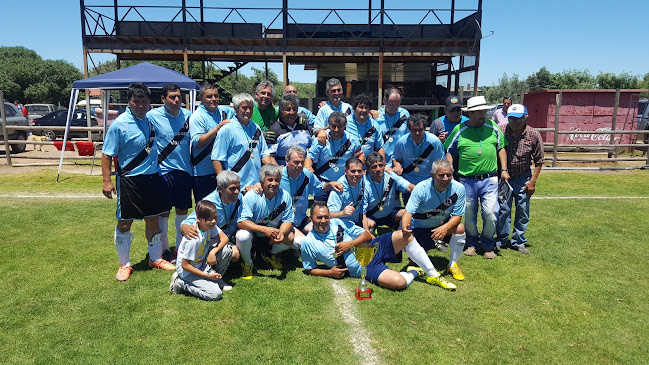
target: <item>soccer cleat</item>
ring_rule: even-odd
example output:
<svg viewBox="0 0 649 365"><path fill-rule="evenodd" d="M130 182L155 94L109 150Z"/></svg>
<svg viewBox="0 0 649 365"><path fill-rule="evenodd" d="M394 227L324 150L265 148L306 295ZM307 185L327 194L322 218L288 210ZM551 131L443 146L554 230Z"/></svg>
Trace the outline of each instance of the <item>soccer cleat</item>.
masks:
<svg viewBox="0 0 649 365"><path fill-rule="evenodd" d="M435 285L443 288L449 290L454 290L457 288L456 285L447 281L440 275L441 276L433 277L429 277L425 280L430 284Z"/></svg>
<svg viewBox="0 0 649 365"><path fill-rule="evenodd" d="M439 240L434 240L435 248L436 249L441 252L448 252L448 248L444 243L443 241Z"/></svg>
<svg viewBox="0 0 649 365"><path fill-rule="evenodd" d="M178 281L178 276L177 272L174 272L171 278L170 286L169 289L171 294L181 294L182 289L179 284Z"/></svg>
<svg viewBox="0 0 649 365"><path fill-rule="evenodd" d="M125 281L129 279L130 275L133 271L133 270L132 266L128 266L122 265L118 270L117 274L116 275L116 280L121 281Z"/></svg>
<svg viewBox="0 0 649 365"><path fill-rule="evenodd" d="M165 270L172 271L176 270L176 266L167 261L163 259L161 259L154 262L150 260L149 259L148 266L151 268L155 268Z"/></svg>
<svg viewBox="0 0 649 365"><path fill-rule="evenodd" d="M525 246L519 246L515 249L522 254L526 255L530 254L529 248L528 250Z"/></svg>
<svg viewBox="0 0 649 365"><path fill-rule="evenodd" d="M497 256L496 255L494 251L485 251L484 254L484 258L487 259L493 259Z"/></svg>
<svg viewBox="0 0 649 365"><path fill-rule="evenodd" d="M474 256L476 255L476 251L475 247L468 247L464 252L465 255L468 256Z"/></svg>
<svg viewBox="0 0 649 365"><path fill-rule="evenodd" d="M273 269L279 270L283 269L283 266L280 261L277 255L274 255L270 256L262 256L263 260L270 264Z"/></svg>
<svg viewBox="0 0 649 365"><path fill-rule="evenodd" d="M465 276L460 268L457 263L454 262L452 265L447 268L447 273L450 273L455 280L461 281L465 280Z"/></svg>
<svg viewBox="0 0 649 365"><path fill-rule="evenodd" d="M168 249L169 250L164 250L162 254L162 258L173 264L177 263L176 262L176 254L172 254L170 250Z"/></svg>
<svg viewBox="0 0 649 365"><path fill-rule="evenodd" d="M241 264L242 272L242 279L251 280L253 277L253 268L251 264L245 261L244 260Z"/></svg>
<svg viewBox="0 0 649 365"><path fill-rule="evenodd" d="M420 276L425 276L425 274L424 270L419 267L415 266L408 266L406 270L406 272L409 272L414 270L417 271L419 277Z"/></svg>

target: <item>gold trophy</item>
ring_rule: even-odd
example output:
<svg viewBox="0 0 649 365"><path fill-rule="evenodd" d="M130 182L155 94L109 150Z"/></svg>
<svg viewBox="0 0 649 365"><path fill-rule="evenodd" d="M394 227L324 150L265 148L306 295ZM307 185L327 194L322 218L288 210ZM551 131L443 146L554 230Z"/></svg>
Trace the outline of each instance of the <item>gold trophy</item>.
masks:
<svg viewBox="0 0 649 365"><path fill-rule="evenodd" d="M361 266L361 280L359 285L355 289L355 297L359 300L364 300L371 299L372 290L367 287L367 283L365 279L367 267L371 261L377 250L379 246L372 246L366 243L362 243L354 246L352 250L353 253Z"/></svg>

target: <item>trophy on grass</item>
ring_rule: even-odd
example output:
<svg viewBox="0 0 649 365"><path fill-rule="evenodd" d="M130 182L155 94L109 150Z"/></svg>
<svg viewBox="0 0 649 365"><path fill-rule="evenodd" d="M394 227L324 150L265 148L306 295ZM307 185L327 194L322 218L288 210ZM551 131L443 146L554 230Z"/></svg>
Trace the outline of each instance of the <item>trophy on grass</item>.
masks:
<svg viewBox="0 0 649 365"><path fill-rule="evenodd" d="M378 246L372 246L366 243L362 243L354 246L352 251L355 256L361 267L361 280L359 285L355 289L355 297L359 300L364 300L371 299L372 290L368 288L367 283L365 279L367 267L371 261L377 250Z"/></svg>

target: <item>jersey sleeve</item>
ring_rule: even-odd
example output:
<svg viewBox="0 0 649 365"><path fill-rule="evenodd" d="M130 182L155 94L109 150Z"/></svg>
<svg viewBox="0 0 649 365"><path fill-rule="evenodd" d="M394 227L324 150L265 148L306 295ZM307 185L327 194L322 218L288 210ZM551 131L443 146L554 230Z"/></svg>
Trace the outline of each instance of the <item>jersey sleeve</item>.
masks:
<svg viewBox="0 0 649 365"><path fill-rule="evenodd" d="M321 151L323 146L319 144L316 136L314 136L313 138L312 136L311 148L309 148L307 155L314 163L314 164L318 162L319 160L320 151Z"/></svg>
<svg viewBox="0 0 649 365"><path fill-rule="evenodd" d="M255 192L250 192L244 196L242 201L241 208L241 213L237 221L237 222L241 222L247 220L253 221L253 217L254 213L253 209L254 203L254 196Z"/></svg>
<svg viewBox="0 0 649 365"><path fill-rule="evenodd" d="M282 217L282 222L280 223L288 222L293 223L294 221L294 213L292 205L292 201L291 194L287 192L284 190L280 189L280 191L283 195L283 199L286 203L286 207L284 210Z"/></svg>
<svg viewBox="0 0 649 365"><path fill-rule="evenodd" d="M309 171L305 169L306 172L310 172L306 176L313 182L312 184L313 188L312 195L317 196L322 195L324 192L324 187L325 183Z"/></svg>
<svg viewBox="0 0 649 365"><path fill-rule="evenodd" d="M119 124L113 122L108 129L108 130L104 139L104 145L102 148L102 153L112 157L117 155L119 150L120 142Z"/></svg>
<svg viewBox="0 0 649 365"><path fill-rule="evenodd" d="M327 124L328 124L326 120L325 114L326 105L321 108L320 109L317 114L314 121L314 130L325 128Z"/></svg>
<svg viewBox="0 0 649 365"><path fill-rule="evenodd" d="M464 216L465 214L465 207L466 201L465 194L465 190L464 186L460 186L460 187L457 191L458 198L455 204L454 205L453 210L451 214L453 216Z"/></svg>
<svg viewBox="0 0 649 365"><path fill-rule="evenodd" d="M230 139L230 128L225 128L225 127L220 130L215 139L213 146L211 157L212 160L222 161L226 161L228 157L228 150Z"/></svg>
<svg viewBox="0 0 649 365"><path fill-rule="evenodd" d="M416 185L412 192L405 209L410 213L412 214L416 213L417 209L422 202L426 198L422 196L423 189L423 185L419 184L421 185Z"/></svg>
<svg viewBox="0 0 649 365"><path fill-rule="evenodd" d="M314 241L313 243L314 237L308 234L301 248L301 257L303 268L306 270L311 270L317 268L317 261L315 252L313 251Z"/></svg>
<svg viewBox="0 0 649 365"><path fill-rule="evenodd" d="M430 129L430 133L436 136L439 136L444 130L444 126L442 120L438 118L439 119L435 119L431 125Z"/></svg>
<svg viewBox="0 0 649 365"><path fill-rule="evenodd" d="M327 206L331 212L339 212L343 210L342 203L342 199L341 194L334 190L330 194L327 202Z"/></svg>
<svg viewBox="0 0 649 365"><path fill-rule="evenodd" d="M401 176L398 175L393 173L393 174L389 175L395 180L397 190L401 191L402 192L407 192L408 187L410 186L410 182Z"/></svg>
<svg viewBox="0 0 649 365"><path fill-rule="evenodd" d="M181 225L185 224L189 225L193 225L196 224L197 221L196 212L194 211L181 222Z"/></svg>

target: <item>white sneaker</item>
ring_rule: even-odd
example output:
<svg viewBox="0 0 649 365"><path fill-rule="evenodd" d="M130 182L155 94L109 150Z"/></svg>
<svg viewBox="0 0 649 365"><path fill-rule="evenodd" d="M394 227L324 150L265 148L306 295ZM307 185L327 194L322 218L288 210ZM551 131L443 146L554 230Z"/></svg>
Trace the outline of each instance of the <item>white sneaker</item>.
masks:
<svg viewBox="0 0 649 365"><path fill-rule="evenodd" d="M231 291L233 287L225 282L224 280L218 280L217 282L219 286L223 292L227 291Z"/></svg>
<svg viewBox="0 0 649 365"><path fill-rule="evenodd" d="M172 275L169 289L171 294L180 294L182 293L182 289L179 282L177 272L174 272Z"/></svg>

